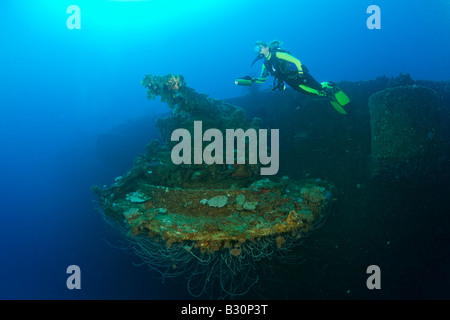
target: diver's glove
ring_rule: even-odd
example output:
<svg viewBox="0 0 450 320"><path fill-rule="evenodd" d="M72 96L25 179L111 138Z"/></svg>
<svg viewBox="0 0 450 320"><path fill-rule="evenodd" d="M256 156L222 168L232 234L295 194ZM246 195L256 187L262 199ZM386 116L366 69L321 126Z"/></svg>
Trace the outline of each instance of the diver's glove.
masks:
<svg viewBox="0 0 450 320"><path fill-rule="evenodd" d="M267 78L253 77L251 79L252 82L260 83L264 83L266 79Z"/></svg>

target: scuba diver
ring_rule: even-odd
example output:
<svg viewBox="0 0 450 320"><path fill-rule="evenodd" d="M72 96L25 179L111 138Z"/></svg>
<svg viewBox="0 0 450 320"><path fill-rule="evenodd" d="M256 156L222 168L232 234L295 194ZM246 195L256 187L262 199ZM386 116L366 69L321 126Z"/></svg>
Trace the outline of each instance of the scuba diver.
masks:
<svg viewBox="0 0 450 320"><path fill-rule="evenodd" d="M294 57L287 51L281 47L282 42L275 40L268 44L263 41L256 42L255 51L258 55L253 62L252 67L258 60L263 59L263 64L260 77L255 77L247 76L238 79L234 82L238 85L250 86L254 83L264 83L270 74L275 77L274 81L273 90L286 90L285 83L295 90L306 94L327 97L334 108L341 114L347 114L343 107L350 102L349 97L332 82L325 82L319 83L311 76L305 65L301 64L300 60Z"/></svg>

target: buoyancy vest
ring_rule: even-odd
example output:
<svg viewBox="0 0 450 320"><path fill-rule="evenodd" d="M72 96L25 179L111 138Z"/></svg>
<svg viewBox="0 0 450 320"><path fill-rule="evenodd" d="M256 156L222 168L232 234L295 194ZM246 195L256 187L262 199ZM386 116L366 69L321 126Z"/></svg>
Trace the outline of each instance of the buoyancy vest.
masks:
<svg viewBox="0 0 450 320"><path fill-rule="evenodd" d="M284 81L288 79L296 77L298 74L298 70L294 63L281 59L276 56L277 52L282 52L290 54L289 52L281 48L277 48L271 51L271 55L269 59L265 59L264 62L265 67L269 74L276 78L280 81Z"/></svg>

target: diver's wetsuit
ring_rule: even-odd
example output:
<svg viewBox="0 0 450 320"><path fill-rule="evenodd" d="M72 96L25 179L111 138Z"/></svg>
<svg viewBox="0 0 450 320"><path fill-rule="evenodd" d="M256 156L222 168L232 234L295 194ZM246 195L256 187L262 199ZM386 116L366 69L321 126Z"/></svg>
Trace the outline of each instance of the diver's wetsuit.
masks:
<svg viewBox="0 0 450 320"><path fill-rule="evenodd" d="M309 73L307 67L302 65L300 61L291 55L285 52L276 51L270 53L268 58L265 57L260 78L255 78L255 83L263 83L267 79L269 74L275 77L280 83L284 82L295 90L306 94L313 95L326 96L327 94L320 83L315 80Z"/></svg>

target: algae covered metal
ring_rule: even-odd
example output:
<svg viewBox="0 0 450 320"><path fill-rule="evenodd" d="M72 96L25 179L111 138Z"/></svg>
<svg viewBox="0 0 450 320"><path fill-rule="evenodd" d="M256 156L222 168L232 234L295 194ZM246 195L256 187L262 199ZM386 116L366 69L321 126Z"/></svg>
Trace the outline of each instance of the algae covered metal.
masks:
<svg viewBox="0 0 450 320"><path fill-rule="evenodd" d="M261 277L260 262L271 263L276 256L289 254L289 250L299 244L299 239L322 224L331 196L331 187L326 181L316 180L295 181L286 177L260 176L261 163L249 163L250 151L245 154L245 161L238 161L237 156L227 163L174 163L172 151L174 143L169 134L179 127L193 133L195 121L201 121L205 129L213 128L221 133L231 128L239 128L243 130L260 129L258 118L249 123L242 108L197 93L186 85L183 77L178 75L157 76L147 75L142 83L148 90L148 98L159 96L174 110L172 115L160 119L156 122L161 134L161 141L152 141L148 144L146 153L136 158L133 168L118 178L109 186L93 187L106 220L119 229L127 243L127 248L142 258L143 262L166 277L185 276L188 280L189 293L199 297L216 284L221 296L234 296L247 292ZM244 137L243 145L249 146L249 137Z"/></svg>

